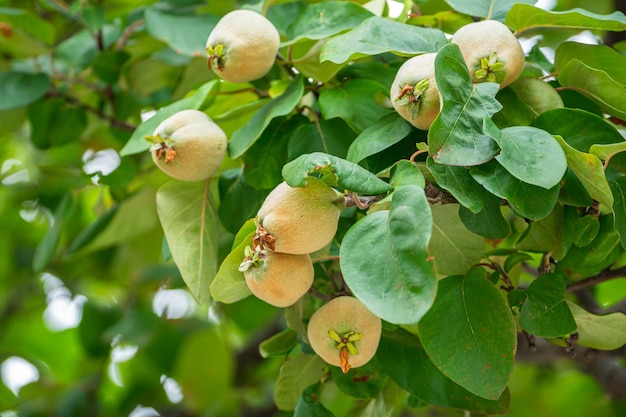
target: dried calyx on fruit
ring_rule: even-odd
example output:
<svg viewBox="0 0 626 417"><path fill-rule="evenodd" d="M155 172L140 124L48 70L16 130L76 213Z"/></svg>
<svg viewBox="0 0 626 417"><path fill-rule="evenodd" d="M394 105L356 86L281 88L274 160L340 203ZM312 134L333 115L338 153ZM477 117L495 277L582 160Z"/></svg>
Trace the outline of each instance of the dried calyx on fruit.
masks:
<svg viewBox="0 0 626 417"><path fill-rule="evenodd" d="M317 178L308 177L306 187L291 187L285 181L273 189L264 201L257 214L257 231L255 237L255 245L263 249L269 249L277 252L293 254L308 254L323 248L331 242L337 230L339 216L345 200L344 195L335 190Z"/></svg>
<svg viewBox="0 0 626 417"><path fill-rule="evenodd" d="M458 45L470 72L473 83L489 81L499 83L502 88L512 83L520 76L525 64L525 56L520 43L506 25L494 20L486 20L468 24L456 31L452 38L451 42Z"/></svg>
<svg viewBox="0 0 626 417"><path fill-rule="evenodd" d="M208 56L208 66L222 79L232 82L248 82L262 77L269 72L277 56L280 40L280 36L274 25L261 14L248 10L235 10L222 17L211 32L207 40L206 49Z"/></svg>
<svg viewBox="0 0 626 417"><path fill-rule="evenodd" d="M259 248L246 247L244 259L238 269L243 272L247 286L256 297L276 307L286 307L294 304L306 293L313 283L314 275L314 268L309 254L300 255L285 254Z"/></svg>
<svg viewBox="0 0 626 417"><path fill-rule="evenodd" d="M435 53L428 53L411 58L402 64L397 73L390 89L390 97L394 108L400 115L414 126L423 130L427 130L440 112L440 100L434 74L434 67Z"/></svg>
<svg viewBox="0 0 626 417"><path fill-rule="evenodd" d="M331 365L340 367L345 374L350 368L355 368L363 365L370 361L376 352L380 339L382 328L382 321L367 309L365 305L355 297L347 296L340 296L328 302L313 313L307 327L307 336L312 349L325 361Z"/></svg>
<svg viewBox="0 0 626 417"><path fill-rule="evenodd" d="M152 145L150 149L154 163L164 172L174 178L187 181L197 181L209 178L216 173L224 159L228 144L226 135L220 127L216 124L203 112L196 110L183 110L171 116L160 123L152 134L145 137Z"/></svg>

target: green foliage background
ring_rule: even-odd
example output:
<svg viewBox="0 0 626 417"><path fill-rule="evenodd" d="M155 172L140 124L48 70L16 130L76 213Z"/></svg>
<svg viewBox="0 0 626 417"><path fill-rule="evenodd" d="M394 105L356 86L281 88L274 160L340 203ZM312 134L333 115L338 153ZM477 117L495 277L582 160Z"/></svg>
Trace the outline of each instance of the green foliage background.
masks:
<svg viewBox="0 0 626 417"><path fill-rule="evenodd" d="M330 2L273 0L255 2L181 0L142 1L0 0L0 250L0 364L21 357L38 369L38 379L13 392L4 373L0 385L0 416L122 416L150 407L161 416L391 416L462 415L467 411L514 416L618 416L626 414L626 392L600 372L607 360L624 376L626 272L626 129L626 44L586 45L571 38L585 30L598 39L626 31L626 19L609 0L560 0L552 12L535 8L532 1L404 1L405 17L391 18L383 1ZM368 211L349 206L343 213L335 243L316 258L316 288L323 294L333 294L333 277L340 267L350 291L386 321L379 351L373 362L346 375L324 366L303 339L305 322L321 301L310 296L290 309L276 309L250 296L237 267L255 224L251 221L267 193L282 180L301 186L307 174L319 174L327 183L363 196L388 196ZM229 136L229 156L216 177L208 183L175 183L153 166L145 139L160 121L182 109L204 110ZM248 84L221 83L206 66L205 39L222 14L241 6L264 13L281 32L280 58L267 76ZM542 36L528 54L522 79L499 92L494 84L471 85L463 76L461 54L445 37L474 19L488 17L505 22L522 39ZM398 67L411 55L438 51L437 78L444 102L442 115L428 133L409 126L389 105L389 87ZM179 261L196 237L175 233L201 225L210 225L201 236L206 253ZM80 319L67 326L55 319L78 311ZM379 268L390 256L400 260L394 268ZM537 353L527 349L536 335ZM183 208L204 216L181 215ZM468 326L484 331L467 335Z"/></svg>

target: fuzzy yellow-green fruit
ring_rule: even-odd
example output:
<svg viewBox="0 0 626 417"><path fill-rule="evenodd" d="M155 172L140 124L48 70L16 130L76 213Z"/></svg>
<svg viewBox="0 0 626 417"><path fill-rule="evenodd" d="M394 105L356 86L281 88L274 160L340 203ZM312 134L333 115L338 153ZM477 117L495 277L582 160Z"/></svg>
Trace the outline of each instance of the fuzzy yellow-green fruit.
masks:
<svg viewBox="0 0 626 417"><path fill-rule="evenodd" d="M210 33L206 45L206 49L209 56L208 65L219 77L227 81L240 83L255 80L262 77L269 72L275 60L279 48L280 36L274 25L261 14L248 10L235 10L224 15Z"/></svg>
<svg viewBox="0 0 626 417"><path fill-rule="evenodd" d="M458 45L467 65L473 82L477 83L486 81L499 83L502 88L514 82L520 75L524 68L525 58L522 46L506 25L494 20L485 20L465 25L454 33L451 42Z"/></svg>
<svg viewBox="0 0 626 417"><path fill-rule="evenodd" d="M313 265L309 255L296 255L273 252L268 250L256 251L247 248L246 258L239 268L244 274L246 283L251 292L260 299L276 307L286 307L294 304L307 292L313 283L314 275Z"/></svg>
<svg viewBox="0 0 626 417"><path fill-rule="evenodd" d="M390 99L395 110L405 119L418 129L428 130L440 111L440 98L434 75L434 67L435 53L429 53L413 57L404 62L398 70L390 89Z"/></svg>
<svg viewBox="0 0 626 417"><path fill-rule="evenodd" d="M154 144L150 149L154 163L163 171L174 178L186 181L197 181L207 179L216 173L224 159L228 144L226 135L219 126L212 121L205 113L197 110L183 110L166 119L159 124L152 135L145 138Z"/></svg>
<svg viewBox="0 0 626 417"><path fill-rule="evenodd" d="M344 374L351 368L355 368L363 365L370 361L375 354L381 337L382 323L380 318L371 313L363 303L356 298L349 296L340 296L330 301L314 312L308 324L307 331L307 337L312 348L323 360L331 365L341 367Z"/></svg>
<svg viewBox="0 0 626 417"><path fill-rule="evenodd" d="M344 196L315 177L308 177L306 187L291 187L285 181L273 189L264 201L257 214L258 227L257 237L269 244L270 248L277 252L296 254L308 254L323 248L331 242L337 230L339 216L344 203Z"/></svg>

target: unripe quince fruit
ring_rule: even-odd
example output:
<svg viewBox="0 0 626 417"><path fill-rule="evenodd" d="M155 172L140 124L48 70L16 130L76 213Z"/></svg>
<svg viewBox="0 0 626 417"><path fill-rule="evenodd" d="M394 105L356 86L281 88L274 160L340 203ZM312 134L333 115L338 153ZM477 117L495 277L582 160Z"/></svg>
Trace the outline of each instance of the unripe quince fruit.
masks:
<svg viewBox="0 0 626 417"><path fill-rule="evenodd" d="M451 42L458 45L467 65L473 82L498 82L502 88L512 83L520 76L525 64L525 58L523 50L519 42L506 25L494 20L485 20L465 25L454 33Z"/></svg>
<svg viewBox="0 0 626 417"><path fill-rule="evenodd" d="M214 175L219 168L224 158L228 144L226 135L219 126L212 121L205 113L197 110L183 110L166 119L159 124L151 136L145 138L154 144L150 149L154 163L163 171L174 178L186 181L197 181L206 179Z"/></svg>
<svg viewBox="0 0 626 417"><path fill-rule="evenodd" d="M285 181L274 188L266 198L258 212L257 217L258 225L256 238L268 245L270 249L278 252L294 254L308 254L321 249L331 242L338 228L338 220L344 201L344 196L315 177L308 177L306 187L291 187Z"/></svg>
<svg viewBox="0 0 626 417"><path fill-rule="evenodd" d="M309 255L295 255L257 249L253 250L247 246L246 256L239 269L243 271L246 283L251 292L260 299L276 307L286 307L294 304L308 291L314 281L314 268Z"/></svg>
<svg viewBox="0 0 626 417"><path fill-rule="evenodd" d="M330 301L314 312L308 324L307 331L309 342L314 351L325 361L331 365L340 367L345 374L350 369L365 365L375 354L380 340L382 325L380 318L371 313L363 303L355 297L347 296L340 296Z"/></svg>
<svg viewBox="0 0 626 417"><path fill-rule="evenodd" d="M440 111L440 98L434 75L434 67L435 53L429 53L413 57L404 62L398 71L390 89L390 96L394 109L405 119L418 129L428 130Z"/></svg>
<svg viewBox="0 0 626 417"><path fill-rule="evenodd" d="M274 25L261 14L248 10L235 10L224 15L211 32L207 40L206 49L209 56L208 65L220 78L232 82L248 82L262 77L269 72L275 60L279 48L280 36Z"/></svg>

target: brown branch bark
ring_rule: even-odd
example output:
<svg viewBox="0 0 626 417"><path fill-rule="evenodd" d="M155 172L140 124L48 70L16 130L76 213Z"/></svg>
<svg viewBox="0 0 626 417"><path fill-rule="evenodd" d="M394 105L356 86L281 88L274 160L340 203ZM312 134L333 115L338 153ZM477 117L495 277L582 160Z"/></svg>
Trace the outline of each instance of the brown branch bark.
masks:
<svg viewBox="0 0 626 417"><path fill-rule="evenodd" d="M612 270L608 269L603 271L596 275L582 280L570 283L567 287L567 291L571 292L590 287L591 286L617 278L626 277L626 267L623 267Z"/></svg>

